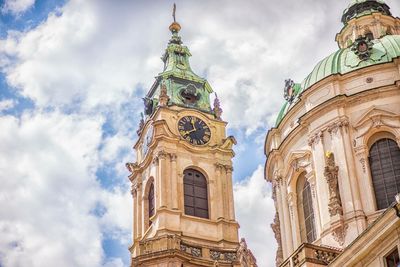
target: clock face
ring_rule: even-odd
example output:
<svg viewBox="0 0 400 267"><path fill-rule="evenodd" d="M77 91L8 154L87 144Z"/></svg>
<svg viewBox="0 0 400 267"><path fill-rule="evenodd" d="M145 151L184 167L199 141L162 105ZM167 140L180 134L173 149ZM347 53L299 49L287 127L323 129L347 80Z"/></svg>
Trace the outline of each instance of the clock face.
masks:
<svg viewBox="0 0 400 267"><path fill-rule="evenodd" d="M210 140L211 136L211 132L210 129L205 122L198 118L193 116L186 116L182 118L181 118L178 123L178 129L180 134L183 138L189 142L194 145L202 145L207 144Z"/></svg>
<svg viewBox="0 0 400 267"><path fill-rule="evenodd" d="M152 140L153 132L153 126L150 126L148 129L146 134L143 140L143 146L142 144L143 150L143 156L145 156L147 154L149 146Z"/></svg>

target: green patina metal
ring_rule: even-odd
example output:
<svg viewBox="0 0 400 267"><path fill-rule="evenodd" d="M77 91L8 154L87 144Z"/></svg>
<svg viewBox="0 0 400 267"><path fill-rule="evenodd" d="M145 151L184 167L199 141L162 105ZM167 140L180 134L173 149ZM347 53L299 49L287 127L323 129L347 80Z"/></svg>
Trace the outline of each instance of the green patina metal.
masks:
<svg viewBox="0 0 400 267"><path fill-rule="evenodd" d="M335 74L345 74L363 68L379 64L391 62L396 58L400 57L400 35L388 35L372 41L373 44L370 57L365 60L359 58L351 48L340 49L319 62L313 70L304 80L296 93L295 99L291 102L286 102L279 113L276 123L276 127L280 123L290 108L295 104L302 92L323 79Z"/></svg>
<svg viewBox="0 0 400 267"><path fill-rule="evenodd" d="M387 15L391 15L389 6L382 0L351 0L351 1L348 7L343 11L342 22L345 24L352 19L357 18L374 13L378 12Z"/></svg>
<svg viewBox="0 0 400 267"><path fill-rule="evenodd" d="M171 38L163 56L161 58L164 63L164 70L156 76L156 80L146 97L149 99L153 100L153 110L158 105L158 101L161 86L165 85L169 98L168 105L175 105L193 108L208 112L212 112L210 102L210 95L213 91L207 80L194 73L190 65L189 58L191 54L188 48L182 44L181 38L178 34L181 26L175 22L170 27L172 34ZM196 99L193 103L189 103L185 98L185 94L188 90L195 95Z"/></svg>

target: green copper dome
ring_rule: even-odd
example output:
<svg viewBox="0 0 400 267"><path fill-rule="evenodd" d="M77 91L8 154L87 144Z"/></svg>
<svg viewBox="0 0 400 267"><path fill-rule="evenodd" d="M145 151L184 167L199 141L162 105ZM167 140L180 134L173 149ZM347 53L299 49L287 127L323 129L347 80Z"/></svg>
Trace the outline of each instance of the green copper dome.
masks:
<svg viewBox="0 0 400 267"><path fill-rule="evenodd" d="M332 54L319 62L313 70L302 83L303 91L319 81L333 74L345 74L355 70L373 65L390 62L395 58L400 57L400 35L388 35L383 38L371 41L373 44L370 57L365 60L359 58L351 48L341 49Z"/></svg>
<svg viewBox="0 0 400 267"><path fill-rule="evenodd" d="M291 107L295 104L298 99L298 97L302 92L323 79L335 74L345 74L363 68L370 66L391 62L396 58L400 57L400 35L388 35L378 39L369 42L371 46L367 57L363 58L358 55L354 46L349 48L341 49L330 55L318 63L312 71L301 84L301 90L296 90L294 100L290 102L286 102L279 113L276 123L278 125Z"/></svg>

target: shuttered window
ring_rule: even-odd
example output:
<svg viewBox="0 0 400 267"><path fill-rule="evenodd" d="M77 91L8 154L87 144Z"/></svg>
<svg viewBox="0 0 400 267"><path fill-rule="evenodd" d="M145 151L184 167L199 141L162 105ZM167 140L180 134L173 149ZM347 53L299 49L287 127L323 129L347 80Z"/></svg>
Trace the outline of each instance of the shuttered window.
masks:
<svg viewBox="0 0 400 267"><path fill-rule="evenodd" d="M308 181L305 181L303 191L302 189L303 206L304 216L305 226L307 241L308 243L312 243L316 238L315 226L314 221L314 215L312 201L311 189L310 185Z"/></svg>
<svg viewBox="0 0 400 267"><path fill-rule="evenodd" d="M387 208L394 200L395 195L400 192L400 150L396 142L391 139L386 138L379 140L372 145L370 149L369 161L376 202L378 210Z"/></svg>
<svg viewBox="0 0 400 267"><path fill-rule="evenodd" d="M184 171L184 198L185 214L198 217L205 218L209 219L208 204L207 181L202 173L193 169L188 169Z"/></svg>
<svg viewBox="0 0 400 267"><path fill-rule="evenodd" d="M149 190L148 199L148 209L149 219L155 214L155 207L154 190L154 184L152 183ZM152 222L149 220L149 224L150 226Z"/></svg>

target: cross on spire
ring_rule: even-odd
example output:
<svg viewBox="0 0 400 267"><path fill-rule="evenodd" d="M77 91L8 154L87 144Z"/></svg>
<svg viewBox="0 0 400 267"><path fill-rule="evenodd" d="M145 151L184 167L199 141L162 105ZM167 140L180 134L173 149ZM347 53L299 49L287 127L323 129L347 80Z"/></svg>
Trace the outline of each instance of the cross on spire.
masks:
<svg viewBox="0 0 400 267"><path fill-rule="evenodd" d="M173 7L173 14L172 14L174 22L176 22L176 15L175 17L176 13L176 5L174 2Z"/></svg>

